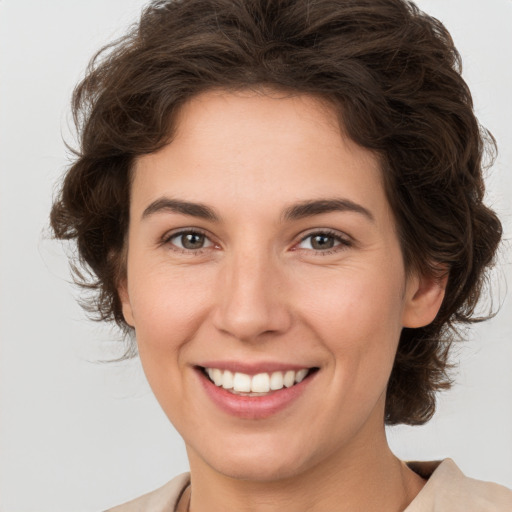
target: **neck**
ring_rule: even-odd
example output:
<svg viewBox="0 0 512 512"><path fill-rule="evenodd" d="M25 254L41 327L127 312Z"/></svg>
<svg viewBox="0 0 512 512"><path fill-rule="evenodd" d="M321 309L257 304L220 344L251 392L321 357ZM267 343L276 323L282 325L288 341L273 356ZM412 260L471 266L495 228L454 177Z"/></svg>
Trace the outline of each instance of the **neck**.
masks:
<svg viewBox="0 0 512 512"><path fill-rule="evenodd" d="M229 509L244 512L324 512L331 511L400 512L404 510L421 489L425 482L392 454L387 444L383 428L381 435L373 438L369 441L331 455L328 459L292 477L267 481L237 479L217 472L205 463L189 448L189 455L191 471L191 489L190 512L224 512Z"/></svg>

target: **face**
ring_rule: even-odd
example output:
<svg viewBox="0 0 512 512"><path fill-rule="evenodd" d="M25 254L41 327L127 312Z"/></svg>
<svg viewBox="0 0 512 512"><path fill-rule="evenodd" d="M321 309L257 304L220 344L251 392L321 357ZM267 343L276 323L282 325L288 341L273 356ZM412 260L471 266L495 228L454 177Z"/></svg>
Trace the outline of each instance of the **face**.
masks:
<svg viewBox="0 0 512 512"><path fill-rule="evenodd" d="M428 323L436 313L440 295L428 280L406 275L392 214L383 187L378 158L352 142L339 130L335 111L311 96L209 91L189 101L179 114L175 139L159 152L138 158L134 171L127 253L127 279L120 288L125 320L135 328L141 361L150 384L162 408L185 440L192 468L202 466L225 475L266 481L301 474L320 464L351 458L382 438L385 392L402 327Z"/></svg>

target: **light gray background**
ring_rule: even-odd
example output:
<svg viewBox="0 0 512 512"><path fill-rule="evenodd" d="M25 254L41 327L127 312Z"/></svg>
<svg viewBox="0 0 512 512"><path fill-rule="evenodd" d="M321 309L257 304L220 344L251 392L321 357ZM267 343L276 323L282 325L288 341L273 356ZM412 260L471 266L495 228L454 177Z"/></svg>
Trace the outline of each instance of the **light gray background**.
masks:
<svg viewBox="0 0 512 512"><path fill-rule="evenodd" d="M0 512L52 512L100 510L159 486L188 467L182 442L158 407L147 386L138 362L106 365L93 362L120 354L116 333L87 320L75 301L63 248L44 234L54 186L69 160L62 138L70 139L69 100L71 92L94 51L118 34L138 16L143 0L91 0L84 2L65 0L0 0L0 451ZM390 441L399 456L408 459L454 458L466 474L512 486L512 302L504 281L512 282L510 245L503 253L494 296L504 304L496 319L473 330L470 341L457 350L461 364L455 388L441 398L436 418L425 427L390 429ZM496 135L501 151L489 181L489 200L502 215L507 240L511 237L512 156L511 137L512 35L512 0L419 0L418 5L446 23L463 55L466 77L472 89L479 118Z"/></svg>

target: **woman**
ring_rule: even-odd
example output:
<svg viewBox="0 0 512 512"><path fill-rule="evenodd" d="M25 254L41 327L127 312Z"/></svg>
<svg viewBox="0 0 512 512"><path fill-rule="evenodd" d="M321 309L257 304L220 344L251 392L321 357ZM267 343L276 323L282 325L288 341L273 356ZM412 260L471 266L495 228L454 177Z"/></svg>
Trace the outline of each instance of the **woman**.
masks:
<svg viewBox="0 0 512 512"><path fill-rule="evenodd" d="M334 511L511 510L512 494L501 486L473 481L463 476L453 462L404 464L391 453L385 437L384 424L422 424L433 416L436 391L449 387L447 355L457 326L472 321L486 270L491 265L502 233L499 219L483 203L482 158L486 142L473 113L470 93L460 74L459 56L443 25L401 0L331 1L189 0L152 3L135 29L96 60L73 98L82 140L80 150L51 213L56 237L76 240L81 260L96 276L94 306L103 320L113 320L135 338L142 365L157 400L185 441L191 470L162 488L114 510L247 510Z"/></svg>

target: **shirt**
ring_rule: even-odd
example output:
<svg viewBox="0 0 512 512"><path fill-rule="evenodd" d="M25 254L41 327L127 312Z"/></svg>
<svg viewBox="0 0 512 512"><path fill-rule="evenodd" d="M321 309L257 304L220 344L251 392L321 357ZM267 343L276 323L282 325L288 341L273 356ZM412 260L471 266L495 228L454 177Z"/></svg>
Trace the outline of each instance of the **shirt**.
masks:
<svg viewBox="0 0 512 512"><path fill-rule="evenodd" d="M512 512L512 491L507 488L497 484L473 479L465 476L450 458L443 461L423 462L408 462L409 467L428 481L416 497L403 512ZM105 512L170 512L175 510L182 494L190 483L190 476L188 472L176 477L162 487L122 505L110 509Z"/></svg>

